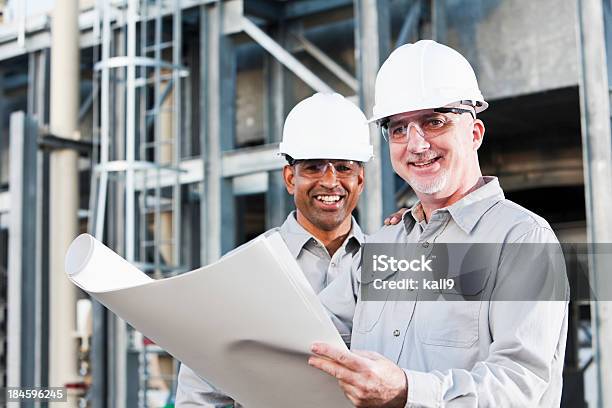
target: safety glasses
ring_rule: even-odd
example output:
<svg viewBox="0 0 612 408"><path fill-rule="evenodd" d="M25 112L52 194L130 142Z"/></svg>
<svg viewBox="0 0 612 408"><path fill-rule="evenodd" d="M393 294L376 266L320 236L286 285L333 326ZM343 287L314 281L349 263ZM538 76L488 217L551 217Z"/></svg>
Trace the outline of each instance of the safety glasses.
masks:
<svg viewBox="0 0 612 408"><path fill-rule="evenodd" d="M310 178L322 177L326 173L328 166L329 166L338 178L350 178L358 175L362 166L360 162L347 160L336 160L314 159L310 159L308 160L295 160L293 164L299 175Z"/></svg>
<svg viewBox="0 0 612 408"><path fill-rule="evenodd" d="M412 127L423 139L431 139L449 131L455 125L457 119L448 114L457 114L470 113L475 119L475 115L472 110L454 107L444 107L435 109L423 113L417 116L398 120L387 120L380 123L380 125L383 137L390 143L399 144L407 144Z"/></svg>

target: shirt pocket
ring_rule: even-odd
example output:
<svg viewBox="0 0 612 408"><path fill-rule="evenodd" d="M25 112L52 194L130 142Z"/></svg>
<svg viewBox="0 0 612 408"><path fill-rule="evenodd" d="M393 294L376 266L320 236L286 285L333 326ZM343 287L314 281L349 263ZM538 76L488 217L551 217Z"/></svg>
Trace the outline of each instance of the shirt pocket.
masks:
<svg viewBox="0 0 612 408"><path fill-rule="evenodd" d="M387 301L386 299L374 300L363 300L363 296L364 291L362 289L368 290L366 286L364 289L362 285L372 285L372 282L363 283L363 281L360 286L360 290L359 299L355 308L355 316L353 320L353 329L359 333L367 333L371 332L379 321Z"/></svg>
<svg viewBox="0 0 612 408"><path fill-rule="evenodd" d="M393 276L396 272L390 270L383 274L371 274L366 276L361 268L357 278L359 289L358 300L356 305L353 323L353 330L359 333L368 333L372 331L381 319L382 314L389 297L389 290L377 290L373 283L377 279L385 280Z"/></svg>
<svg viewBox="0 0 612 408"><path fill-rule="evenodd" d="M432 292L425 294L424 298L430 298L426 301L420 300L417 304L414 317L415 321L417 336L421 343L429 345L462 348L471 348L479 339L479 329L480 315L486 291L487 284L491 275L491 268L482 265L474 266L470 264L461 268L470 271L461 273L453 277L455 285L452 289L441 290L436 294Z"/></svg>
<svg viewBox="0 0 612 408"><path fill-rule="evenodd" d="M423 344L439 346L463 348L468 348L474 345L479 339L479 319L482 305L482 301L450 301L430 301L418 302L415 311L415 320L417 335L419 339Z"/></svg>
<svg viewBox="0 0 612 408"><path fill-rule="evenodd" d="M374 328L380 320L383 311L387 302L386 300L368 301L364 301L360 299L357 303L354 316L353 327L356 332L361 333L367 333L373 330Z"/></svg>

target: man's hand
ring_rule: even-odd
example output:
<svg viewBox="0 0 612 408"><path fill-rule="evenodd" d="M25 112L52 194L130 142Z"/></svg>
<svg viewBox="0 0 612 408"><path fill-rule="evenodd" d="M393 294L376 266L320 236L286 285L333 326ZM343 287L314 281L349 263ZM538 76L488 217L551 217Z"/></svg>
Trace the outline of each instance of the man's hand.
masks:
<svg viewBox="0 0 612 408"><path fill-rule="evenodd" d="M395 225L400 222L404 213L410 209L405 208L401 208L396 212L392 214L384 220L384 225Z"/></svg>
<svg viewBox="0 0 612 408"><path fill-rule="evenodd" d="M325 343L314 343L311 350L315 355L310 357L308 363L313 366L335 377L348 399L357 407L383 407L387 408L404 407L406 403L408 386L406 376L402 369L389 360L377 353L368 351L358 351L352 352L335 347Z"/></svg>

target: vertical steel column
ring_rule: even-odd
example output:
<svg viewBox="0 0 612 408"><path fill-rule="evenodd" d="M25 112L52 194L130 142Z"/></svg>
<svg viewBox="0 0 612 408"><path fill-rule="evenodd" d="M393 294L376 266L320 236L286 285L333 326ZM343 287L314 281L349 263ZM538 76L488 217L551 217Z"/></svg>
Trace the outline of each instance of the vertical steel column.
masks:
<svg viewBox="0 0 612 408"><path fill-rule="evenodd" d="M110 68L104 66L101 71L100 110L100 156L99 163L103 165L109 161L110 115ZM99 189L97 193L96 214L93 214L95 221L93 228L93 234L98 240L103 241L106 201L108 182L108 172L103 172L100 174ZM102 33L101 46L102 50L101 61L107 61L110 57L111 45L112 41L111 22L111 9L109 1L104 1L102 7Z"/></svg>
<svg viewBox="0 0 612 408"><path fill-rule="evenodd" d="M414 0L410 8L406 14L405 18L395 43L394 48L398 48L399 46L403 45L408 42L412 38L416 36L418 31L418 27L419 19L421 14L422 2L424 0Z"/></svg>
<svg viewBox="0 0 612 408"><path fill-rule="evenodd" d="M206 247L201 260L206 263L216 260L225 252L231 249L235 242L234 214L235 202L232 189L231 179L224 179L221 173L221 152L230 149L234 142L235 79L236 75L235 54L232 41L223 34L223 1L201 6L201 57L200 98L207 100L201 102L202 109L200 114L203 119L201 125L205 188L204 187L202 227L202 244Z"/></svg>
<svg viewBox="0 0 612 408"><path fill-rule="evenodd" d="M431 0L431 19L432 39L438 42L445 43L447 39L447 28L446 5L446 0Z"/></svg>
<svg viewBox="0 0 612 408"><path fill-rule="evenodd" d="M355 48L357 67L357 77L359 81L359 99L361 108L367 116L371 116L374 103L374 88L376 76L378 69L388 54L390 45L390 27L389 2L385 0L354 0L355 18ZM391 167L388 148L375 124L370 124L370 131L375 157L366 167L366 187L359 205L361 226L369 233L373 232L381 226L385 215L392 213L396 207L395 201L394 174Z"/></svg>
<svg viewBox="0 0 612 408"><path fill-rule="evenodd" d="M3 134L1 135L6 137L0 137L0 182L4 183L8 183L8 160L4 160L3 161L4 157L8 157L8 138ZM0 129L5 129L5 122L4 113L6 108L5 85L5 69L0 65Z"/></svg>
<svg viewBox="0 0 612 408"><path fill-rule="evenodd" d="M612 84L612 0L602 0L604 17L604 29L606 48L606 55L608 79L608 85ZM612 102L612 88L611 90L611 104Z"/></svg>
<svg viewBox="0 0 612 408"><path fill-rule="evenodd" d="M124 237L125 259L132 263L136 261L135 254L136 241L135 226L135 172L133 167L136 162L136 68L135 62L136 52L136 24L138 16L138 0L129 0L127 6L127 19L126 23L127 55L129 62L126 69L125 144L125 156L127 164L125 184L125 224ZM138 399L138 391L137 386L128 386L128 381L138 374L138 366L130 363L133 359L128 350L129 337L126 322L117 317L115 321L117 348L117 376L119 380L116 385L117 395L116 408L134 406Z"/></svg>
<svg viewBox="0 0 612 408"><path fill-rule="evenodd" d="M8 260L7 279L7 347L6 362L7 386L22 386L21 371L22 329L21 303L22 289L23 258L21 249L22 241L22 226L23 183L23 169L19 166L20 158L23 154L24 146L24 112L15 112L10 119L10 129L12 142L9 146L9 157L14 157L10 162L9 171L10 212L9 225L9 235L8 252L10 256Z"/></svg>
<svg viewBox="0 0 612 408"><path fill-rule="evenodd" d="M162 116L161 112L163 108L162 104L161 73L161 67L157 64L154 69L154 123L154 162L158 164L162 163L162 139L164 131L162 128ZM161 263L161 255L160 251L162 238L161 233L161 211L159 203L162 198L160 183L160 169L156 169L155 174L156 178L155 189L155 197L153 235L154 262L156 269L154 273L161 278L161 272L158 268ZM157 62L162 61L162 32L163 20L161 11L162 5L162 0L156 0L155 4L157 11L155 17L154 32L155 30L154 51L154 57Z"/></svg>
<svg viewBox="0 0 612 408"><path fill-rule="evenodd" d="M48 209L48 195L45 190L48 189L48 172L46 168L48 160L48 153L43 150L39 150L34 159L30 158L30 163L35 163L36 173L36 208L35 212L36 226L36 243L35 250L36 258L35 267L36 279L34 301L36 319L35 324L35 344L32 351L36 370L34 376L37 385L46 385L48 381L48 344L49 316L47 307L49 287L48 283L49 265L49 243L47 237L49 224ZM45 124L48 119L48 87L49 49L35 52L29 55L28 70L28 116L36 122L32 130L37 133L37 128Z"/></svg>
<svg viewBox="0 0 612 408"><path fill-rule="evenodd" d="M35 330L33 334L34 344L31 350L35 364L35 371L34 376L36 383L40 383L41 365L42 360L41 349L42 340L41 336L42 322L41 317L42 313L41 302L41 271L42 264L40 230L41 223L40 216L42 200L38 199L34 208L35 219L34 230L36 237L33 254L36 254L36 260L34 266L36 279L35 280L34 291L31 300L35 308ZM27 118L35 118L37 110L44 110L44 90L42 93L41 81L44 85L44 74L41 76L41 68L44 68L44 54L42 50L28 54L28 87ZM40 193L38 180L39 180L42 161L39 161L39 155L35 154L33 158L29 157L25 163L33 164L36 170L35 183L35 194L37 197Z"/></svg>
<svg viewBox="0 0 612 408"><path fill-rule="evenodd" d="M270 54L265 54L264 59L264 70L266 89L264 107L265 105L265 130L267 143L277 143L281 142L284 121L291 100L287 72L282 64ZM268 187L266 194L266 228L276 227L281 225L292 207L292 201L287 193L281 169L269 172ZM286 24L281 22L277 28L274 37L282 46L287 45L288 35Z"/></svg>
<svg viewBox="0 0 612 408"><path fill-rule="evenodd" d="M173 152L172 166L178 167L181 163L183 139L182 129L183 119L182 110L183 102L181 77L179 72L176 68L173 72L173 91L172 95L173 111L173 142L171 145L173 148ZM182 265L181 252L182 247L181 242L182 196L182 187L180 183L180 173L176 172L173 189L172 230L172 263L175 265ZM182 65L182 10L181 0L174 0L173 28L173 40L172 59L175 66Z"/></svg>
<svg viewBox="0 0 612 408"><path fill-rule="evenodd" d="M36 295L40 278L36 269L37 227L36 211L37 207L37 166L32 164L37 161L37 124L22 112L14 112L10 118L10 207L9 230L8 289L8 326L7 380L8 386L34 386L40 383L40 360L36 359L39 341L40 331L38 319L41 297ZM33 406L33 401L22 405Z"/></svg>
<svg viewBox="0 0 612 408"><path fill-rule="evenodd" d="M77 381L77 342L74 336L76 321L76 289L67 279L64 269L64 257L69 244L77 235L78 185L78 155L76 151L62 149L51 153L51 186L50 243L51 247L50 292L50 365L49 386L61 386ZM51 71L50 130L52 134L67 138L78 138L77 131L79 103L79 53L78 0L57 0L53 13L51 32Z"/></svg>
<svg viewBox="0 0 612 408"><path fill-rule="evenodd" d="M207 84L209 59L208 52L208 10L209 5L202 5L199 9L199 48L198 57L199 67L198 78L199 82L198 87L198 103L199 123L198 123L200 147L200 155L202 160L203 174L203 179L199 187L200 197L200 264L206 264L211 257L209 254L214 248L210 246L208 237L211 230L208 224L208 214L209 210L208 205L207 191L208 181L208 162L207 157L209 149L207 141L208 129L208 120L207 116L208 108L208 82Z"/></svg>
<svg viewBox="0 0 612 408"><path fill-rule="evenodd" d="M48 106L47 100L48 90L48 83L47 79L48 67L48 50L41 50L29 54L28 71L28 100L27 102L28 108L27 115L36 118L41 125L46 123Z"/></svg>
<svg viewBox="0 0 612 408"><path fill-rule="evenodd" d="M585 196L588 239L590 243L612 243L612 214L609 210L609 204L612 200L612 152L610 113L610 97L608 79L608 69L605 51L606 49L602 1L578 0L579 36L578 41L581 59L580 92L583 152L583 161L585 181ZM610 387L612 380L612 353L609 347L612 341L612 302L606 300L591 302L593 333L593 344L597 373L599 407L612 407L612 391ZM589 256L589 266L593 287L610 287L612 281L607 266L599 263L597 257Z"/></svg>
<svg viewBox="0 0 612 408"><path fill-rule="evenodd" d="M106 408L112 400L111 391L111 379L108 361L109 349L107 340L108 332L109 313L103 305L92 299L93 321L93 332L91 350L91 363L92 383L88 395L93 408ZM91 214L90 231L100 242L104 240L105 213L108 179L108 172L103 172L92 175L92 195L90 208ZM99 163L103 164L109 161L109 98L110 68L103 67L100 74L100 95L99 104L100 126L98 136L100 144ZM101 60L106 62L110 57L111 36L110 15L110 5L108 1L96 0L97 19L94 30L100 35L101 43ZM98 99L94 97L94 118L98 113ZM99 181L96 189L96 181ZM93 124L97 124L96 119Z"/></svg>
<svg viewBox="0 0 612 408"><path fill-rule="evenodd" d="M125 252L125 258L130 262L135 262L135 245L136 240L135 233L135 191L134 170L132 166L136 161L136 88L135 84L136 78L136 68L134 60L136 56L136 27L138 4L138 0L129 0L127 11L127 56L131 61L127 66L126 90L127 94L126 119L126 159L128 166L126 173L126 186L125 197L126 203Z"/></svg>
<svg viewBox="0 0 612 408"><path fill-rule="evenodd" d="M233 149L235 144L236 114L237 57L234 44L232 39L224 33L223 20L224 9L221 5L218 23L219 34L218 39L218 47L215 53L218 72L218 81L219 87L217 91L220 110L216 113L217 131L216 137L212 131L211 136L218 139L219 149L215 160L220 164L222 153ZM233 179L219 176L221 215L218 221L222 225L220 239L222 255L234 248L236 243L235 237L236 233L236 203L233 188ZM214 76L209 77L212 84ZM216 170L220 173L221 166Z"/></svg>

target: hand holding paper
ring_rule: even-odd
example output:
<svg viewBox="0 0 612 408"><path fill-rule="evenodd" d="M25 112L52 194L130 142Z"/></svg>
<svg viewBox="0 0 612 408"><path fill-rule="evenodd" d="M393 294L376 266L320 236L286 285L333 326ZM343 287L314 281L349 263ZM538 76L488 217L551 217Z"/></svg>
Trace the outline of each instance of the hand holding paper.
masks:
<svg viewBox="0 0 612 408"><path fill-rule="evenodd" d="M321 341L347 349L278 233L267 237L262 236L245 245L214 264L169 279L153 280L89 235L83 234L74 241L66 255L66 271L72 281L171 354L194 370L199 375L248 407L349 407L350 403L344 396L333 378L307 364L311 343Z"/></svg>

